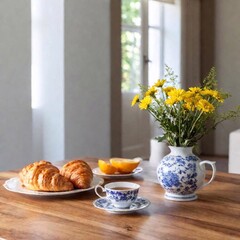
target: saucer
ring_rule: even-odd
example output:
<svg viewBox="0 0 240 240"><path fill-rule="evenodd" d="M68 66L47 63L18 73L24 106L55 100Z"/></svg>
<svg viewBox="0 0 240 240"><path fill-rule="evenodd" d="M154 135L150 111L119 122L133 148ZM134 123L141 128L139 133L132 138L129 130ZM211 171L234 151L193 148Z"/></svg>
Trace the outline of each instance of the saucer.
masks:
<svg viewBox="0 0 240 240"><path fill-rule="evenodd" d="M143 168L141 167L137 167L137 168L133 170L133 172L125 174L118 173L116 174L106 174L100 171L99 167L96 168L92 169L94 175L95 175L102 178L109 179L117 179L128 178L133 176L137 174L142 172L143 170Z"/></svg>
<svg viewBox="0 0 240 240"><path fill-rule="evenodd" d="M114 207L110 201L106 198L100 198L94 201L93 204L96 208L102 209L111 213L122 214L126 214L141 210L148 207L150 205L150 201L147 199L142 197L138 197L135 202L131 204L129 208L126 208L122 209Z"/></svg>

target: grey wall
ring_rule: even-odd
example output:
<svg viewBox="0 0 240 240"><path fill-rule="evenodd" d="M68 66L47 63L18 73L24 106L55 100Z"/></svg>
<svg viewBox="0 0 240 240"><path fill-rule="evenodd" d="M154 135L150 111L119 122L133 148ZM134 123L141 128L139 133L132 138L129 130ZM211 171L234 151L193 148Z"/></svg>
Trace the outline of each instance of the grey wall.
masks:
<svg viewBox="0 0 240 240"><path fill-rule="evenodd" d="M30 19L31 15L30 8L30 1L24 0L12 1L14 0L1 0L0 3L0 65L0 97L1 95L0 105L0 170L2 170L21 167L32 160L32 136L31 95L31 23Z"/></svg>
<svg viewBox="0 0 240 240"><path fill-rule="evenodd" d="M40 98L37 108L31 109L31 1L22 0L16 1L5 0L0 2L0 92L1 96L0 107L1 112L0 125L0 170L19 168L26 164L40 159L44 159L52 161L73 158L81 156L90 156L109 157L111 149L111 103L110 98L111 76L115 76L111 67L111 37L110 10L111 4L110 0L92 0L88 1L70 0L61 1L57 0L51 2L40 0L34 2L38 9L36 24L40 31L32 33L37 39L37 45L33 45L33 49L38 51L38 58L33 54L33 70L33 76L39 78L41 83L38 87ZM63 13L63 3L66 7ZM58 7L59 14L55 14Z"/></svg>
<svg viewBox="0 0 240 240"><path fill-rule="evenodd" d="M240 48L240 31L239 27L240 17L239 13L240 9L240 1L234 0L224 1L226 0L201 0L201 68L202 80L207 74L211 67L215 66L217 71L217 78L220 88L230 93L232 97L225 101L222 111L227 111L234 108L235 106L240 105L240 98L239 94L240 88L239 76L240 72L240 54L239 56ZM229 149L229 135L231 131L240 128L240 119L236 119L235 121L229 120L217 126L217 129L213 131L202 140L202 153L208 155L222 155L227 156Z"/></svg>
<svg viewBox="0 0 240 240"><path fill-rule="evenodd" d="M88 1L70 0L65 0L65 21L64 56L65 68L64 72L65 82L65 87L64 91L65 99L65 157L69 158L86 155L91 156L108 157L110 154L110 77L111 79L110 56L110 0L92 0Z"/></svg>
<svg viewBox="0 0 240 240"><path fill-rule="evenodd" d="M52 161L75 158L83 156L93 156L106 157L110 156L110 137L111 139L110 108L111 66L110 59L110 0L99 1L97 0L85 1L71 0L59 1L37 0L33 5L38 9L37 18L35 21L35 27L39 29L39 21L41 26L39 30L40 36L36 38L36 44L32 44L37 52L37 57L33 54L33 60L37 65L37 73L35 77L40 79L39 91L40 99L38 106L33 110L34 122L34 160L43 158Z"/></svg>
<svg viewBox="0 0 240 240"><path fill-rule="evenodd" d="M240 105L240 77L240 27L239 29L240 18L239 11L240 13L240 1L234 0L216 0L215 3L215 36L214 40L215 44L215 52L214 56L215 60L215 64L217 71L217 77L219 81L220 87L230 93L231 93L232 97L228 100L227 100L223 110L227 111L237 105ZM216 154L223 155L227 155L228 153L229 133L234 130L240 128L240 118L236 121L228 121L220 125L215 132L214 150Z"/></svg>

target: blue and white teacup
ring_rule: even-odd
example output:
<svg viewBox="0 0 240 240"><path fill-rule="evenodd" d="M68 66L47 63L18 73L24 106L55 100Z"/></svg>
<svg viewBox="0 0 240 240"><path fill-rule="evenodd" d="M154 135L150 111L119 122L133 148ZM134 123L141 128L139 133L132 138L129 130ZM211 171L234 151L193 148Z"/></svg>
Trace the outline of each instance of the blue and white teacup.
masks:
<svg viewBox="0 0 240 240"><path fill-rule="evenodd" d="M114 182L106 184L103 188L100 184L95 187L95 193L101 198L105 198L105 197L112 203L114 207L119 208L128 208L137 198L140 186L140 185L135 183L129 182ZM101 196L98 192L99 187L100 189L101 187L102 192L106 192L106 196Z"/></svg>

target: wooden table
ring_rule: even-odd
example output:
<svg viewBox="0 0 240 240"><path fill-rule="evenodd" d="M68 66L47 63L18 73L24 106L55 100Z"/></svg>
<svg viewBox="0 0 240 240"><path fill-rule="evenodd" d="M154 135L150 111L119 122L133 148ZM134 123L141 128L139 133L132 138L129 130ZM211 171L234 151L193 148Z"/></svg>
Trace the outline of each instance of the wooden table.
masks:
<svg viewBox="0 0 240 240"><path fill-rule="evenodd" d="M140 239L144 240L159 239L185 239L219 239L223 240L236 239L240 239L240 175L222 173L218 172L216 178L213 183L198 192L198 200L190 202L175 202L164 199L164 191L157 182L155 170L151 168L147 162L142 162L143 172L131 178L125 180L139 183L141 187L139 195L143 197L147 198L151 201L151 205L147 208L131 214L123 215L112 214L94 207L92 202L97 198L93 190L66 197L33 197L19 194L7 191L2 185L7 179L16 176L18 171L0 172L0 237L4 239L13 240L50 239L50 240L59 239L92 239L96 240L101 239ZM96 159L85 158L92 168L97 166Z"/></svg>

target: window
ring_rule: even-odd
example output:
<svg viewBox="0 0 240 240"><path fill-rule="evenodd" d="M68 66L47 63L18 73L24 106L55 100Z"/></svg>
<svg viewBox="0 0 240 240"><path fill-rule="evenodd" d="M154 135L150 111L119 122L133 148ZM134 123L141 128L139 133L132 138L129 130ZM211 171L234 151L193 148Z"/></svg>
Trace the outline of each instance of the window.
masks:
<svg viewBox="0 0 240 240"><path fill-rule="evenodd" d="M148 81L150 85L152 84L158 79L164 75L164 37L163 38L164 30L163 26L164 20L164 5L161 3L154 1L149 1L148 10L148 53L150 61L148 65Z"/></svg>
<svg viewBox="0 0 240 240"><path fill-rule="evenodd" d="M155 1L137 0L122 0L122 92L134 92L138 90L138 84L143 82L151 84L154 81L163 76L163 69L164 63L163 48L164 44L163 39L163 24L164 4Z"/></svg>
<svg viewBox="0 0 240 240"><path fill-rule="evenodd" d="M159 135L159 128L145 111L140 111L136 108L131 108L131 102L133 97L139 90L138 84L150 85L158 79L164 77L164 65L166 64L173 68L176 74L180 75L180 56L181 36L180 32L181 22L180 0L122 0L122 155L126 157L134 157L138 156L149 158L149 139Z"/></svg>
<svg viewBox="0 0 240 240"><path fill-rule="evenodd" d="M122 45L122 91L133 91L136 89L137 85L141 80L141 5L140 0L122 0L122 33L121 37Z"/></svg>

